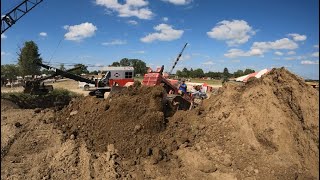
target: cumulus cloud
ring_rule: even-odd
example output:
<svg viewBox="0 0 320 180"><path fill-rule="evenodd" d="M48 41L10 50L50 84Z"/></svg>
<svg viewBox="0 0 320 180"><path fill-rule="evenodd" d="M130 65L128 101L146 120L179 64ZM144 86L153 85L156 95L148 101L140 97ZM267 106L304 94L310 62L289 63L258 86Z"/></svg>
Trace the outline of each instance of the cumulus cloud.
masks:
<svg viewBox="0 0 320 180"><path fill-rule="evenodd" d="M263 56L263 52L259 49L252 49L246 52L240 49L231 49L225 54L223 55L229 58L243 57L254 56L258 56L262 57Z"/></svg>
<svg viewBox="0 0 320 180"><path fill-rule="evenodd" d="M293 38L294 41L303 41L307 39L307 36L306 35L302 35L295 33L290 33L292 34L288 34L288 36Z"/></svg>
<svg viewBox="0 0 320 180"><path fill-rule="evenodd" d="M78 25L69 26L69 25L64 26L65 29L69 31L64 35L64 36L66 40L79 41L85 38L86 38L90 37L94 35L96 30L98 28L91 23L86 22Z"/></svg>
<svg viewBox="0 0 320 180"><path fill-rule="evenodd" d="M156 26L155 25L154 30L159 31L159 32L152 33L140 39L143 42L148 43L152 42L156 40L163 41L170 41L178 39L182 36L184 32L183 30L179 30L173 29L171 25L164 24L160 24Z"/></svg>
<svg viewBox="0 0 320 180"><path fill-rule="evenodd" d="M319 64L319 60L315 61L305 60L300 62L302 63L300 64L307 65L315 65Z"/></svg>
<svg viewBox="0 0 320 180"><path fill-rule="evenodd" d="M208 61L201 64L205 65L211 65L216 64L212 61Z"/></svg>
<svg viewBox="0 0 320 180"><path fill-rule="evenodd" d="M127 23L133 25L137 25L138 23L138 22L134 20L131 20L127 21Z"/></svg>
<svg viewBox="0 0 320 180"><path fill-rule="evenodd" d="M283 38L275 41L263 42L254 42L250 49L246 52L240 49L231 49L225 54L223 54L227 57L232 58L244 56L259 56L263 57L264 53L269 51L270 50L292 50L298 48L298 44L292 40L291 40L287 38ZM283 53L278 51L274 53L277 55L283 55Z"/></svg>
<svg viewBox="0 0 320 180"><path fill-rule="evenodd" d="M224 20L220 22L217 25L211 29L211 31L207 32L207 35L211 38L219 40L225 40L228 45L231 46L235 46L246 43L255 32L252 28L246 21L242 20L234 20L230 21Z"/></svg>
<svg viewBox="0 0 320 180"><path fill-rule="evenodd" d="M297 49L298 48L298 44L291 40L287 38L283 38L272 42L254 42L252 47L254 48L261 49L263 51L267 51L271 49L274 50L286 49L289 50Z"/></svg>
<svg viewBox="0 0 320 180"><path fill-rule="evenodd" d="M280 56L284 55L283 54L282 52L278 51L277 51L273 54Z"/></svg>
<svg viewBox="0 0 320 180"><path fill-rule="evenodd" d="M230 62L239 63L240 63L240 60L236 59L237 60L233 60Z"/></svg>
<svg viewBox="0 0 320 180"><path fill-rule="evenodd" d="M6 39L8 37L4 34L1 34L1 39Z"/></svg>
<svg viewBox="0 0 320 180"><path fill-rule="evenodd" d="M119 17L132 17L134 16L140 19L151 19L153 15L152 11L150 11L148 7L146 7L148 4L148 2L144 0L126 0L124 4L121 4L117 1L119 0L96 0L95 2L96 4L104 7L114 12L117 12Z"/></svg>
<svg viewBox="0 0 320 180"><path fill-rule="evenodd" d="M319 57L319 52L315 52L310 56L315 57Z"/></svg>
<svg viewBox="0 0 320 180"><path fill-rule="evenodd" d="M306 56L294 56L292 57L286 57L283 59L288 60L301 60L306 58Z"/></svg>
<svg viewBox="0 0 320 180"><path fill-rule="evenodd" d="M43 37L46 37L47 35L47 33L45 32L40 32L39 35Z"/></svg>
<svg viewBox="0 0 320 180"><path fill-rule="evenodd" d="M162 21L163 20L165 22L167 22L169 20L168 17L163 17Z"/></svg>
<svg viewBox="0 0 320 180"><path fill-rule="evenodd" d="M113 40L110 42L105 42L101 44L107 46L114 45L123 45L128 43L124 40L115 39L117 40Z"/></svg>
<svg viewBox="0 0 320 180"><path fill-rule="evenodd" d="M163 0L164 2L168 2L173 4L176 5L186 5L192 2L192 0Z"/></svg>
<svg viewBox="0 0 320 180"><path fill-rule="evenodd" d="M297 53L294 51L291 51L287 52L287 55L295 55Z"/></svg>
<svg viewBox="0 0 320 180"><path fill-rule="evenodd" d="M142 50L138 51L133 51L132 53L140 54L144 54L146 52Z"/></svg>
<svg viewBox="0 0 320 180"><path fill-rule="evenodd" d="M94 35L96 30L98 28L91 23L86 22L84 23L72 26L67 25L63 28L69 31L64 35L64 37L66 40L75 41L79 41L85 38L86 38L90 37Z"/></svg>

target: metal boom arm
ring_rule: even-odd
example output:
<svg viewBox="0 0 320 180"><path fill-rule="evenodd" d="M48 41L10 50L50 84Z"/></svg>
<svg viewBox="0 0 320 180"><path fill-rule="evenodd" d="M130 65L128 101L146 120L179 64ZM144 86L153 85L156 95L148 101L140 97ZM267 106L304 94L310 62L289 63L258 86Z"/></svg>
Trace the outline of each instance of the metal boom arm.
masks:
<svg viewBox="0 0 320 180"><path fill-rule="evenodd" d="M1 35L17 21L23 16L36 6L44 0L25 0L17 6L12 10L1 18Z"/></svg>
<svg viewBox="0 0 320 180"><path fill-rule="evenodd" d="M188 43L186 43L183 48L179 55L178 56L172 68L169 73L170 74L171 74L177 63L182 55L182 54Z"/></svg>

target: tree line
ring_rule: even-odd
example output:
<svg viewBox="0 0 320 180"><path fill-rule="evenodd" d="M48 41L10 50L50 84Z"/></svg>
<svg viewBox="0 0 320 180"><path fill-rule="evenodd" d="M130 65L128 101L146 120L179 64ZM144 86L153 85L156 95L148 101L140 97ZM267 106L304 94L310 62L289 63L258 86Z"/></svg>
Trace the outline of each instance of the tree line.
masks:
<svg viewBox="0 0 320 180"><path fill-rule="evenodd" d="M18 53L18 64L11 64L1 65L1 79L16 79L17 76L22 76L23 78L27 75L38 75L45 74L49 75L55 72L42 68L34 63L37 62L42 64L42 59L40 55L38 47L36 43L32 41L26 41L23 46ZM214 72L210 71L205 73L201 68L193 69L188 70L187 68L183 68L182 70L178 70L176 73L177 76L187 78L196 78L209 77L215 79L222 79L226 80L231 77L235 77L236 78L248 74L255 72L255 71L251 69L239 70L233 73L229 73L228 69L224 68L223 72ZM148 68L145 62L139 59L132 59L124 58L119 61L114 61L110 66L121 67L127 66L134 67L134 73L142 75L146 73ZM100 71L95 70L90 72L84 64L74 64L74 67L82 67L71 72L78 75L89 73L97 75ZM66 70L64 64L60 64L59 70Z"/></svg>
<svg viewBox="0 0 320 180"><path fill-rule="evenodd" d="M255 71L251 69L239 70L238 70L232 74L231 72L230 74L228 68L223 68L225 69L221 72L213 72L211 71L204 73L204 71L200 68L193 70L191 67L189 71L187 68L183 68L182 70L177 70L176 75L180 77L189 78L198 78L209 77L215 79L225 79L233 77L236 78L245 75L255 72Z"/></svg>

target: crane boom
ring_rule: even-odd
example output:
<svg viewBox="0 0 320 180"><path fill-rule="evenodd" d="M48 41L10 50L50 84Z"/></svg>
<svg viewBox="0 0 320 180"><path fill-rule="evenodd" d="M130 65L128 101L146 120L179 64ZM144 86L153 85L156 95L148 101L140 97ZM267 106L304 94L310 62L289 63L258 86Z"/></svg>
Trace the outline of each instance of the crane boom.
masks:
<svg viewBox="0 0 320 180"><path fill-rule="evenodd" d="M44 0L25 0L17 6L8 13L4 15L1 19L1 34L2 34L14 24L23 16L36 6Z"/></svg>
<svg viewBox="0 0 320 180"><path fill-rule="evenodd" d="M172 68L169 73L170 74L171 74L177 63L182 55L182 54L188 43L186 43L183 48L179 55L178 56Z"/></svg>

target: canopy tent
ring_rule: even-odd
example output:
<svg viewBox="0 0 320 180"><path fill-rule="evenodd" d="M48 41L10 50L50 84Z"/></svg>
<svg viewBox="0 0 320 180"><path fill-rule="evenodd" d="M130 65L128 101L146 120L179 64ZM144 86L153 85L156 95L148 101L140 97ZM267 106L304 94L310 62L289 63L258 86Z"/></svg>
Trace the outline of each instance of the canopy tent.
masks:
<svg viewBox="0 0 320 180"><path fill-rule="evenodd" d="M248 79L252 77L259 78L263 75L269 72L271 70L265 69L262 70L258 72L256 72L246 75L236 78L236 81L247 82Z"/></svg>

